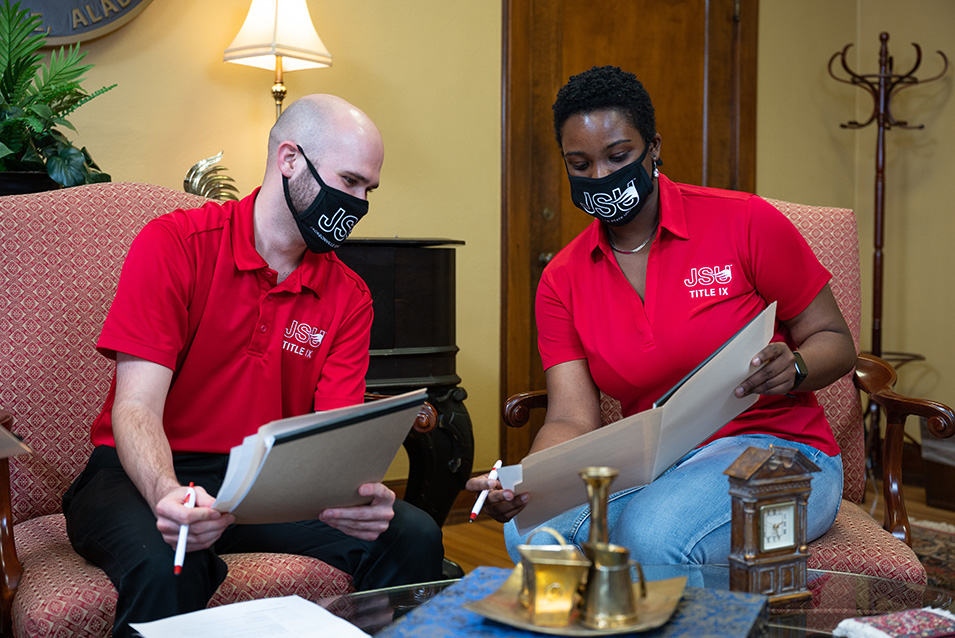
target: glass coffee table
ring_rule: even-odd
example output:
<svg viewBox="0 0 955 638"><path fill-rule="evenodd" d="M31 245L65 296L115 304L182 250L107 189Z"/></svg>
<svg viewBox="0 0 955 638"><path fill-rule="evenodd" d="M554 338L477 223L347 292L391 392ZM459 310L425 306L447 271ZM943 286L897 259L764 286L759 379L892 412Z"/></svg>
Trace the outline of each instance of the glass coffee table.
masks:
<svg viewBox="0 0 955 638"><path fill-rule="evenodd" d="M770 606L766 635L775 638L828 636L840 621L847 618L927 607L940 608L955 613L955 593L931 587L867 576L817 570L808 570L808 585L812 595L810 599ZM368 591L323 599L318 602L330 611L354 624L367 633L374 634L458 581L444 580L434 582ZM687 576L687 586L728 589L729 577L728 566L642 566L648 581L681 576Z"/></svg>

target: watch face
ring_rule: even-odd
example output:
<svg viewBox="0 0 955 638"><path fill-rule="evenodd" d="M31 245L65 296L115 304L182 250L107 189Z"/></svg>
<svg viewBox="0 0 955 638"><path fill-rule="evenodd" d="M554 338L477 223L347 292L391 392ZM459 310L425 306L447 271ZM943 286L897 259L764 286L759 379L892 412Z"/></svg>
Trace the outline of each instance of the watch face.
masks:
<svg viewBox="0 0 955 638"><path fill-rule="evenodd" d="M796 505L794 501L782 503L776 503L760 507L760 551L768 551L795 546L795 509Z"/></svg>

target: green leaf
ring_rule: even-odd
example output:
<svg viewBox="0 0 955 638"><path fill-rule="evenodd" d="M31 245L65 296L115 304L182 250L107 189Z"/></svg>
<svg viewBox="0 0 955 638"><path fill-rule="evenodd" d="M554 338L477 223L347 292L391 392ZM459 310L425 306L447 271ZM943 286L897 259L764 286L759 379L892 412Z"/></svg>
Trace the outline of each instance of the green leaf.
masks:
<svg viewBox="0 0 955 638"><path fill-rule="evenodd" d="M11 61L32 57L42 46L45 40L43 36L35 33L42 26L42 18L37 15L33 15L29 9L20 10L20 2L10 5L9 0L4 0L0 6L0 68L5 69L10 65Z"/></svg>
<svg viewBox="0 0 955 638"><path fill-rule="evenodd" d="M111 181L111 177L109 174L97 171L88 173L86 177L86 184L102 183Z"/></svg>
<svg viewBox="0 0 955 638"><path fill-rule="evenodd" d="M53 180L67 187L79 185L85 183L86 170L85 159L81 151L71 146L61 150L59 154L47 158L47 172Z"/></svg>
<svg viewBox="0 0 955 638"><path fill-rule="evenodd" d="M5 144L0 141L0 158L5 157L15 152Z"/></svg>

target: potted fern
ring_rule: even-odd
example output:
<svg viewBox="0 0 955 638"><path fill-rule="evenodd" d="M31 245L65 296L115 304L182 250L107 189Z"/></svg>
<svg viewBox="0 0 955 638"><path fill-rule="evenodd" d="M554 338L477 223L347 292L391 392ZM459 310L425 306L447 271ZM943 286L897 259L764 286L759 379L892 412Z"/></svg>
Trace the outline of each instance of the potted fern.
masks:
<svg viewBox="0 0 955 638"><path fill-rule="evenodd" d="M45 37L38 32L43 20L26 9L20 10L20 3L3 0L0 4L0 181L16 182L25 175L32 173L48 183L46 189L108 181L111 177L99 169L86 149L74 147L58 127L75 129L66 118L81 105L116 86L104 87L90 94L81 88L82 77L93 66L80 64L86 52L81 53L77 45L52 51L48 62L44 62L40 49L45 45ZM0 195L44 189L0 184Z"/></svg>

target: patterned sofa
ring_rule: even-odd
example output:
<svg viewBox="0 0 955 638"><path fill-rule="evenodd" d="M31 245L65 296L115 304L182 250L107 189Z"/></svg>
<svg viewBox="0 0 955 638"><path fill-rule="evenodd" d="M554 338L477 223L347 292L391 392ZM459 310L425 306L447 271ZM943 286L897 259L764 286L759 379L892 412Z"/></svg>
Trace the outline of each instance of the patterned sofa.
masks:
<svg viewBox="0 0 955 638"><path fill-rule="evenodd" d="M94 351L94 345L110 303L128 245L145 222L163 212L205 203L201 197L150 185L126 183L107 183L35 194L0 197L0 250L4 253L0 270L0 423L26 440L36 454L0 461L0 628L5 636L110 636L116 601L115 589L102 571L80 558L68 544L59 498L84 465L91 450L88 430L110 383L112 364ZM225 557L230 573L209 606L259 598L296 594L308 600L352 591L350 576L314 558L276 554L238 554ZM434 426L436 414L421 414L415 427L422 432Z"/></svg>

